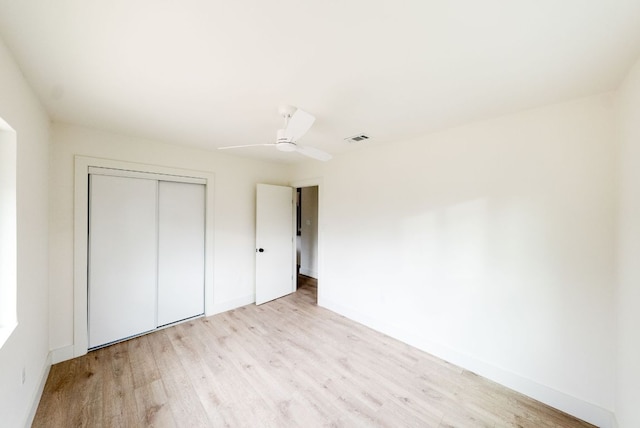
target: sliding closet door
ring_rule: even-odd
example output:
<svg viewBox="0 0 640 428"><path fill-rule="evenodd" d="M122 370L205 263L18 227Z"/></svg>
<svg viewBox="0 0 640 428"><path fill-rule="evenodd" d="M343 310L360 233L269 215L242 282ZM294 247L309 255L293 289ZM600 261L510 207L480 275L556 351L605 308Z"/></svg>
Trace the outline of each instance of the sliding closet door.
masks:
<svg viewBox="0 0 640 428"><path fill-rule="evenodd" d="M152 330L156 327L157 235L157 181L144 179L97 175L90 175L90 206L89 221L90 227L89 250L89 347L91 348Z"/></svg>
<svg viewBox="0 0 640 428"><path fill-rule="evenodd" d="M164 325L199 315L204 314L204 270L205 202L205 186L200 184L160 181L158 195L159 199L158 208L159 217L158 230L159 241L158 252L158 326Z"/></svg>

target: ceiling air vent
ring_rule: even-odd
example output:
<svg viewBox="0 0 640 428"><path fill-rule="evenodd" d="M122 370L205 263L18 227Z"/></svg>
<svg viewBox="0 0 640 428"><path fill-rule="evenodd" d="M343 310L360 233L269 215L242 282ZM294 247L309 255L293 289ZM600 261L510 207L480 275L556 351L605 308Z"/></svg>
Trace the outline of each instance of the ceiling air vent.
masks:
<svg viewBox="0 0 640 428"><path fill-rule="evenodd" d="M344 139L349 143L353 143L365 141L371 138L368 135L364 134L357 134L357 135L346 138Z"/></svg>

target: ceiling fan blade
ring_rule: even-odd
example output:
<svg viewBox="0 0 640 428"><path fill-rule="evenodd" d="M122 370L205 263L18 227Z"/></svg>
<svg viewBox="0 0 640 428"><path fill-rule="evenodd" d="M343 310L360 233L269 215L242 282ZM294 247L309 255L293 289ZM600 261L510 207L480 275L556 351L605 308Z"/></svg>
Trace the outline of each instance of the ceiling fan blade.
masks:
<svg viewBox="0 0 640 428"><path fill-rule="evenodd" d="M315 120L314 116L298 108L289 119L285 131L285 137L290 141L295 142L310 129Z"/></svg>
<svg viewBox="0 0 640 428"><path fill-rule="evenodd" d="M332 155L328 153L318 149L310 147L304 146L296 145L296 152L320 161L327 161L332 159Z"/></svg>
<svg viewBox="0 0 640 428"><path fill-rule="evenodd" d="M263 144L259 144L241 145L227 146L223 147L219 147L218 150L222 150L240 148L252 147L269 146L274 146L277 144L275 143L267 143Z"/></svg>

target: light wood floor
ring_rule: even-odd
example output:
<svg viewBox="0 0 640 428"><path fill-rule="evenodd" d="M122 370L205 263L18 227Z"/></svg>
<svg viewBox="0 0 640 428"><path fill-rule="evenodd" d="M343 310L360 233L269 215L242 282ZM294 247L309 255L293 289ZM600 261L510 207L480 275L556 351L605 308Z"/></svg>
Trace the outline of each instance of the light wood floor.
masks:
<svg viewBox="0 0 640 428"><path fill-rule="evenodd" d="M61 363L52 367L34 422L34 427L333 427L586 427L591 426L523 396L315 305L316 291L313 281L305 280L296 294L259 306L251 305L211 317L198 319L89 353L85 356Z"/></svg>

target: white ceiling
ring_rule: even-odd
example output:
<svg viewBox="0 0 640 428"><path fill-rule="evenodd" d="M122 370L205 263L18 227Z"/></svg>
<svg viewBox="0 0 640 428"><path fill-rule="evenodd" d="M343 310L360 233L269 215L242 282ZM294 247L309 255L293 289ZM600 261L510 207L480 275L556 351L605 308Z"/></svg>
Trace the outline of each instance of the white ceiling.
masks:
<svg viewBox="0 0 640 428"><path fill-rule="evenodd" d="M293 104L315 115L318 120L300 143L325 150L335 155L358 146L346 144L342 139L364 131L374 139L361 145L386 144L454 125L613 89L640 54L640 1L636 0L315 0L0 0L0 34L53 119L168 142L213 149L225 145L273 142L276 131L282 124L277 112L280 104ZM235 150L238 155L296 162L305 158L297 154L278 152L271 147Z"/></svg>

